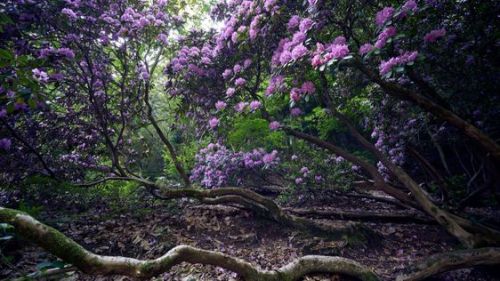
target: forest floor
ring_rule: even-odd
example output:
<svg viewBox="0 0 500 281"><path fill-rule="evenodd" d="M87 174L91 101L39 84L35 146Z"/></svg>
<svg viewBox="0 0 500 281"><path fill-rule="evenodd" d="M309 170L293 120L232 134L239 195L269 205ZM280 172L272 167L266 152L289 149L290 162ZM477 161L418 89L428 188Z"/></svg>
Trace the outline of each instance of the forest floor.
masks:
<svg viewBox="0 0 500 281"><path fill-rule="evenodd" d="M185 244L222 252L245 259L266 269L275 269L301 256L310 254L335 255L351 258L370 267L385 280L392 280L407 267L431 255L459 248L458 243L440 227L432 224L397 223L363 223L367 228L373 231L366 240L356 236L335 240L289 229L267 220L256 217L251 213L230 207L201 205L191 200L164 202L150 199L111 207L109 203L98 202L84 208L82 202L67 202L61 205L47 202L37 218L61 231L95 253L106 255L118 255L143 259L159 257L176 245ZM58 260L40 248L18 240L16 246L3 252L11 257L9 263L0 263L0 279L14 279L35 272L37 264ZM330 197L326 196L319 200L304 200L291 206L301 208L353 210L373 211L379 213L399 213L403 211L396 206L363 198ZM180 264L153 280L238 280L234 273L211 266ZM497 280L483 268L461 270L440 275L434 280ZM132 280L127 277L94 277L76 271L54 276L52 280ZM327 275L314 275L304 280L351 280L346 277ZM322 220L326 223L345 224L345 221Z"/></svg>

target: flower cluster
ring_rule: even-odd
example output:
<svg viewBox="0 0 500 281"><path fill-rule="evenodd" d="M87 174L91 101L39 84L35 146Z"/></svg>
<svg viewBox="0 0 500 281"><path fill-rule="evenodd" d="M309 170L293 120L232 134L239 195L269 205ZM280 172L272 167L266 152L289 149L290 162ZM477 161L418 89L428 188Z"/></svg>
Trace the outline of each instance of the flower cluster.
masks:
<svg viewBox="0 0 500 281"><path fill-rule="evenodd" d="M282 39L279 43L278 48L274 52L272 59L272 64L275 66L285 65L290 62L294 60L298 60L303 57L309 53L308 49L304 45L304 43L307 38L307 32L311 29L315 22L307 17L302 19L296 15L291 17L287 25L290 32L297 31L293 34L292 39L286 38ZM298 30L296 30L298 26Z"/></svg>
<svg viewBox="0 0 500 281"><path fill-rule="evenodd" d="M382 61L379 67L380 75L385 75L391 71L394 66L400 65L404 65L412 62L416 59L418 55L418 51L414 51L410 52L406 52L399 56L390 58L390 59L386 61Z"/></svg>
<svg viewBox="0 0 500 281"><path fill-rule="evenodd" d="M341 59L349 54L349 49L343 36L339 36L331 43L326 45L326 46L321 43L316 43L316 49L313 54L314 55L311 61L312 67L318 67L325 64L330 61L334 59Z"/></svg>
<svg viewBox="0 0 500 281"><path fill-rule="evenodd" d="M192 181L197 181L203 186L209 188L224 186L229 184L234 185L242 184L246 175L265 172L263 170L274 168L278 165L279 161L278 152L275 150L269 153L261 149L255 149L250 152L235 152L230 150L223 145L216 143L210 143L207 147L200 150L196 156L196 164L190 177Z"/></svg>

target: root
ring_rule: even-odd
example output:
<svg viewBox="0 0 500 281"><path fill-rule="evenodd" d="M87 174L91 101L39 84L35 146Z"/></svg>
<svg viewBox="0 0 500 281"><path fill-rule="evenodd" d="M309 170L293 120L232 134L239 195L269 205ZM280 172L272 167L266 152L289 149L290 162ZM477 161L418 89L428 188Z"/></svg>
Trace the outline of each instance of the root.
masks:
<svg viewBox="0 0 500 281"><path fill-rule="evenodd" d="M308 274L315 273L331 273L347 275L362 280L370 281L379 280L377 276L368 268L350 259L340 257L318 256L304 256L278 269L270 271L261 269L244 260L218 252L205 250L185 245L175 247L159 258L151 260L141 260L132 258L97 255L85 249L80 245L60 232L53 228L43 224L25 213L15 210L0 207L0 221L13 225L17 233L35 243L56 256L73 265L84 273L96 275L124 275L144 279L153 277L168 271L173 266L185 262L195 264L200 264L218 266L235 272L247 281L295 281Z"/></svg>
<svg viewBox="0 0 500 281"><path fill-rule="evenodd" d="M409 270L410 273L403 275L397 277L396 281L414 281L423 280L433 275L462 268L466 268L479 265L496 265L500 264L500 248L483 248L463 250L440 254L435 255L425 259L425 261L417 265L413 268Z"/></svg>

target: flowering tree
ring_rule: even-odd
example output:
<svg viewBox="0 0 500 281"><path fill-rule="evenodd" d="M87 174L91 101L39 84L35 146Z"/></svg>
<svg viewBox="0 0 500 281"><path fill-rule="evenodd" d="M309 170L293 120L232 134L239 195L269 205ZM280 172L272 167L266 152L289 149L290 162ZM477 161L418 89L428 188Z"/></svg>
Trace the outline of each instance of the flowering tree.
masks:
<svg viewBox="0 0 500 281"><path fill-rule="evenodd" d="M4 63L0 71L6 78L0 89L1 94L2 156L3 181L12 183L33 173L41 172L54 178L76 180L83 180L82 168L95 170L100 174L121 177L132 175L134 151L132 147L132 136L135 130L145 124L153 126L164 143L182 179L189 186L189 178L177 158L173 147L156 121L150 99L152 89L157 86L153 80L158 73L160 59L168 55L168 30L180 30L183 22L181 18L169 16L171 11L177 9L175 3L169 6L166 1L158 1L155 5L132 1L90 1L7 1L2 4L3 31L2 52Z"/></svg>
<svg viewBox="0 0 500 281"><path fill-rule="evenodd" d="M499 145L485 132L493 132L498 124L477 123L481 128L459 116L472 114L469 106L492 117L498 115L498 109L490 106L496 99L494 93L498 86L489 79L477 78L476 69L459 66L481 64L481 76L494 77L495 67L484 53L493 54L491 38L473 38L476 30L494 28L493 22L472 23L471 14L482 14L482 19L492 19L490 12L499 8L492 2L465 3L426 1L411 1L389 3L383 7L379 3L343 1L310 1L304 4L270 1L231 1L215 6L213 16L226 19L220 33L206 35L195 33L182 42L186 44L167 68L171 87L169 94L182 97L192 108L192 114L208 122L208 126L215 131L238 114L259 114L270 121L270 130L280 129L293 136L330 151L364 170L377 188L428 213L466 245L471 246L487 243L496 243L492 235L495 231L486 227L473 228L469 222L440 208L430 200L412 176L402 168L407 156L407 149L421 146L418 136L425 133L435 144L436 130L454 130L459 135L468 136L463 142L475 146L477 156L494 168L486 176L495 181L492 171L498 168ZM378 160L377 166L327 140L316 137L314 130L302 131L297 129L313 109L319 109L342 122L360 144ZM474 101L475 88L485 89L484 98L492 102ZM362 131L373 130L372 137L378 139L373 145ZM460 76L451 77L450 67L463 70ZM368 113L360 116L351 111L363 109L369 107ZM458 93L469 101L466 105L454 98ZM469 82L466 87L457 87L456 79ZM485 53L471 46L476 42ZM448 11L449 17L442 17L442 10ZM471 29L463 33L464 26ZM405 190L412 192L410 198ZM402 185L403 189L394 186Z"/></svg>

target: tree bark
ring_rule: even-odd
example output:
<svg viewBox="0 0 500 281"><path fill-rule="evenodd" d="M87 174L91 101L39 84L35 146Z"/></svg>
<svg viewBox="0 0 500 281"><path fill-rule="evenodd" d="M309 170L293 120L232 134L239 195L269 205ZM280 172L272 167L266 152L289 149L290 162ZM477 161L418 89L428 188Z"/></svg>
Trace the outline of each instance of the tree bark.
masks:
<svg viewBox="0 0 500 281"><path fill-rule="evenodd" d="M435 224L435 221L421 216L414 213L413 214L397 213L379 213L363 211L349 211L330 209L326 210L310 209L302 209L286 208L284 210L296 215L305 216L309 216L325 218L337 220L348 220L368 222L390 223L409 224L413 223L422 224Z"/></svg>
<svg viewBox="0 0 500 281"><path fill-rule="evenodd" d="M440 254L435 255L427 258L421 263L410 269L408 273L397 277L396 281L416 281L423 280L431 276L441 273L462 268L467 268L479 265L496 265L500 264L500 248L481 248L477 249L463 250Z"/></svg>
<svg viewBox="0 0 500 281"><path fill-rule="evenodd" d="M476 127L461 118L453 112L414 91L404 88L397 84L383 80L379 75L367 67L362 62L358 61L354 65L370 79L381 87L384 91L390 95L400 99L409 101L417 105L421 108L432 114L438 118L449 123L461 131L466 135L477 142L484 150L490 154L497 164L500 163L500 145Z"/></svg>
<svg viewBox="0 0 500 281"><path fill-rule="evenodd" d="M384 154L358 132L358 131L344 115L337 111L332 107L332 114L348 127L349 131L358 142L375 156L384 166L388 168L391 172L404 186L410 190L415 199L426 213L430 215L452 235L465 245L470 248L476 247L480 245L496 245L500 243L500 235L491 235L484 233L479 234L475 229L465 229L461 222L468 221L440 208L431 201L416 182L401 168L388 159Z"/></svg>
<svg viewBox="0 0 500 281"><path fill-rule="evenodd" d="M168 271L173 266L183 262L218 266L235 272L247 281L295 281L308 274L315 273L327 273L344 274L365 281L375 281L379 278L368 268L352 260L340 257L318 256L304 256L280 268L270 271L261 269L244 260L218 252L206 250L184 245L174 247L163 256L153 260L142 260L126 257L97 255L85 249L77 243L52 227L43 224L25 213L16 210L0 207L0 221L13 225L17 233L35 243L56 256L76 267L84 273L96 275L123 275L143 279L147 279Z"/></svg>

